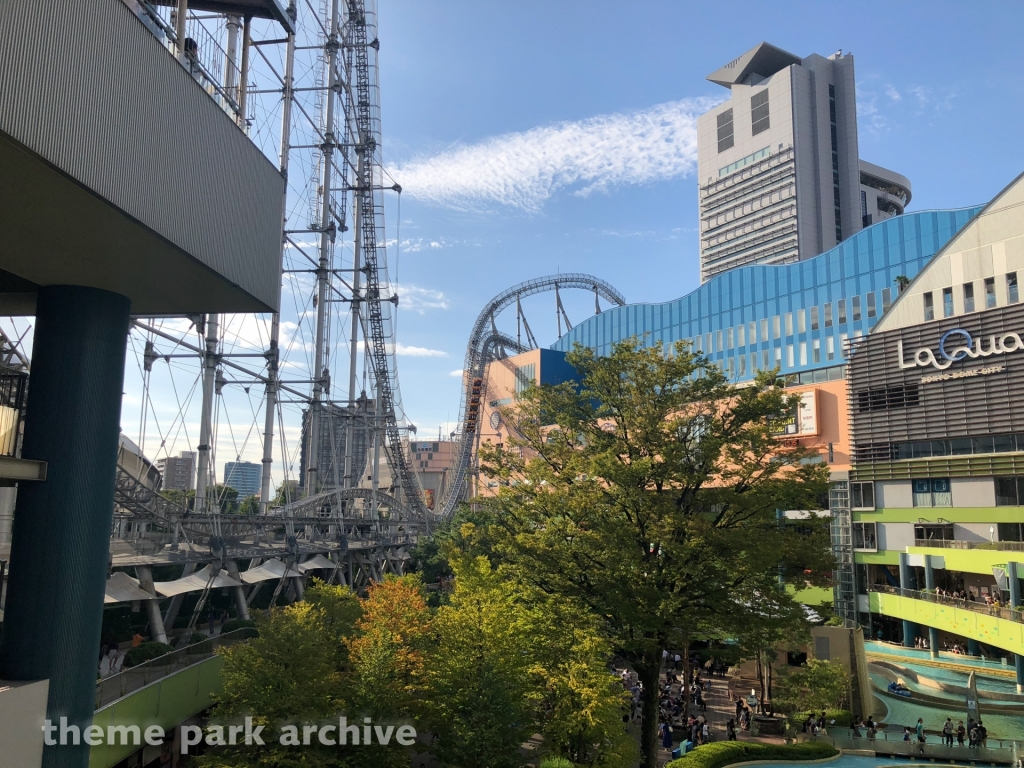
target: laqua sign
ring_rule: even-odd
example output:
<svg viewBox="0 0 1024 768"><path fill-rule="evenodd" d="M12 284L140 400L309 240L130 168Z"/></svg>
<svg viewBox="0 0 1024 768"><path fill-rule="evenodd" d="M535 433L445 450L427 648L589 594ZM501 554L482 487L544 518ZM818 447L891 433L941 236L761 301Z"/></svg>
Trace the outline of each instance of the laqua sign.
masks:
<svg viewBox="0 0 1024 768"><path fill-rule="evenodd" d="M958 328L947 331L939 338L938 357L932 349L925 347L917 349L909 361L905 360L902 340L897 343L899 365L901 369L907 369L930 366L939 370L945 370L954 363L966 360L1006 354L1024 349L1024 342L1017 333L993 334L986 337L980 336L975 340L967 330Z"/></svg>

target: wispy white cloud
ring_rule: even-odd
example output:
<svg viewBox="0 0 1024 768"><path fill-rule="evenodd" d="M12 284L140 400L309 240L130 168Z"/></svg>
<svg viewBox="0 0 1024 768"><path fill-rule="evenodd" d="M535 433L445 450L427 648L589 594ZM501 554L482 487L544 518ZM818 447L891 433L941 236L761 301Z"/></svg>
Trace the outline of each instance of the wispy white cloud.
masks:
<svg viewBox="0 0 1024 768"><path fill-rule="evenodd" d="M886 94L890 100L894 102L898 102L902 100L902 96L896 88L891 85L887 85L886 90Z"/></svg>
<svg viewBox="0 0 1024 768"><path fill-rule="evenodd" d="M461 378L463 376L464 370L462 369L456 369L458 370L451 371L448 375L452 377L457 377Z"/></svg>
<svg viewBox="0 0 1024 768"><path fill-rule="evenodd" d="M400 306L404 309L423 314L428 310L440 309L445 311L451 305L443 292L410 284L395 284L394 289L399 296Z"/></svg>
<svg viewBox="0 0 1024 768"><path fill-rule="evenodd" d="M406 345L398 342L395 348L395 354L412 357L447 357L448 353L444 351L422 347Z"/></svg>
<svg viewBox="0 0 1024 768"><path fill-rule="evenodd" d="M697 151L696 117L717 104L721 99L699 98L667 103L636 112L604 115L494 137L473 145L456 145L434 156L415 159L392 170L410 196L457 208L477 209L496 203L535 213L558 190L572 187L579 196L621 185L641 184L688 175L695 170Z"/></svg>

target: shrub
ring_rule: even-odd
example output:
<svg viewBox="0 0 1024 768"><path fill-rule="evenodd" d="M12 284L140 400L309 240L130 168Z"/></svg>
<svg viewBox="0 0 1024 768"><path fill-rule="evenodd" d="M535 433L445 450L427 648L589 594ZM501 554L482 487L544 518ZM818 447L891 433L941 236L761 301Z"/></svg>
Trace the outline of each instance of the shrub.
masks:
<svg viewBox="0 0 1024 768"><path fill-rule="evenodd" d="M574 764L569 760L563 757L557 756L553 757L548 757L541 762L539 768L574 768Z"/></svg>
<svg viewBox="0 0 1024 768"><path fill-rule="evenodd" d="M836 728L848 728L852 725L853 717L852 711L844 710L828 709L825 711L826 721L826 729L831 727ZM788 718L795 729L799 730L812 712L811 710L791 713ZM813 713L816 717L820 714L821 710L814 710ZM835 723L830 722L834 719Z"/></svg>
<svg viewBox="0 0 1024 768"><path fill-rule="evenodd" d="M164 655L174 650L171 645L154 641L149 641L141 644L127 651L124 658L123 663L123 668L130 668Z"/></svg>
<svg viewBox="0 0 1024 768"><path fill-rule="evenodd" d="M244 628L253 628L256 626L256 622L252 619L246 620L234 618L226 622L221 629L221 635Z"/></svg>
<svg viewBox="0 0 1024 768"><path fill-rule="evenodd" d="M211 640L205 634L199 633L193 633L186 644L189 654L201 654L213 652L213 645Z"/></svg>
<svg viewBox="0 0 1024 768"><path fill-rule="evenodd" d="M782 745L735 741L726 741L713 743L698 747L678 760L670 762L666 768L719 768L735 763L756 760L796 761L825 759L837 755L838 751L831 744L824 742L808 742L796 744Z"/></svg>

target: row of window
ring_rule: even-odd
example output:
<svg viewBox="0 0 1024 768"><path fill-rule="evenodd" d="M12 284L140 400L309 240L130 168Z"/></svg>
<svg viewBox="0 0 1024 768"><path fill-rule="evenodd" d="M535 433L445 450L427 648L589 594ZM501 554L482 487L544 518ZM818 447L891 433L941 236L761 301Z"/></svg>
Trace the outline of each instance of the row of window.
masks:
<svg viewBox="0 0 1024 768"><path fill-rule="evenodd" d="M830 131L833 185L834 209L835 235L837 244L842 241L842 230L840 188L838 150L837 133L836 101L835 85L829 84Z"/></svg>
<svg viewBox="0 0 1024 768"><path fill-rule="evenodd" d="M793 336L811 331L845 325L850 321L859 322L864 314L869 318L875 318L877 314L876 292L868 292L862 303L860 295L851 297L849 303L844 299L790 312L711 332L696 337L694 341L695 349L710 354ZM886 311L892 303L892 289L886 288L881 291L882 312Z"/></svg>
<svg viewBox="0 0 1024 768"><path fill-rule="evenodd" d="M984 308L991 309L997 307L997 297L995 287L995 277L983 279L983 292ZM971 281L962 285L963 312L968 313L976 311L975 290L975 283ZM1019 289L1016 271L1005 275L1007 298L1009 304L1019 303ZM953 287L942 288L941 295L943 317L950 317L955 314L953 294ZM924 320L929 321L935 319L935 301L934 292L923 292Z"/></svg>
<svg viewBox="0 0 1024 768"><path fill-rule="evenodd" d="M977 437L968 437L934 440L901 442L892 444L892 454L893 460L965 455L1016 452L1024 452L1024 434L1000 434Z"/></svg>
<svg viewBox="0 0 1024 768"><path fill-rule="evenodd" d="M920 546L926 546L931 542L955 541L955 530L953 524L915 524L914 529L915 542ZM876 522L853 522L852 527L852 542L854 550L871 551L877 551L879 547ZM1004 542L1019 542L1024 541L1024 523L998 523L998 540Z"/></svg>
<svg viewBox="0 0 1024 768"><path fill-rule="evenodd" d="M951 487L949 478L922 478L912 480L913 507L952 507ZM993 478L995 486L995 506L1024 506L1024 476L1002 476ZM876 508L874 481L856 481L849 484L850 506L852 510L872 510Z"/></svg>
<svg viewBox="0 0 1024 768"><path fill-rule="evenodd" d="M767 88L751 96L751 136L756 135L770 128L769 103L769 96ZM729 108L718 114L717 119L717 130L718 148L719 154L733 147L735 142L734 118L733 109Z"/></svg>
<svg viewBox="0 0 1024 768"><path fill-rule="evenodd" d="M813 339L810 343L802 342L796 345L788 345L749 353L749 369L746 353L739 353L711 362L717 366L730 378L746 376L748 370L752 374L759 370L769 370L775 368L782 370L791 370L798 365L802 366L837 360L837 345L833 336L824 338L824 346L819 339ZM844 366L831 366L820 370L825 377L821 381L845 378ZM842 344L846 338L846 334L842 334L840 338L838 358L842 359ZM809 371L799 375L813 377L819 371ZM815 383L811 380L802 383Z"/></svg>

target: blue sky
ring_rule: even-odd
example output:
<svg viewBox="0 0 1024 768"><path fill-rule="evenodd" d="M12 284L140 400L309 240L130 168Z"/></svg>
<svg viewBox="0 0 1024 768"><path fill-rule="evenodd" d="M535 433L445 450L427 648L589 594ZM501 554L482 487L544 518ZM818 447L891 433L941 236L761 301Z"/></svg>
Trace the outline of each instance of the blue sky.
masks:
<svg viewBox="0 0 1024 768"><path fill-rule="evenodd" d="M691 117L728 91L704 80L708 74L763 40L799 55L853 52L857 66L860 156L910 177L914 194L909 210L956 207L987 201L1023 169L1024 88L1018 42L1024 3L927 2L878 4L817 2L729 3L639 2L458 2L454 0L380 0L381 88L386 162L403 188L400 233L394 200L389 201L389 236L401 238L399 340L421 354L399 356L406 412L426 433L457 417L459 379L449 374L461 367L466 338L477 313L490 297L515 283L559 271L588 271L611 282L632 302L660 302L681 296L698 285L697 190L692 170ZM526 311L542 345L556 336L553 297L535 298ZM573 322L593 312L593 296L581 295L566 303Z"/></svg>

